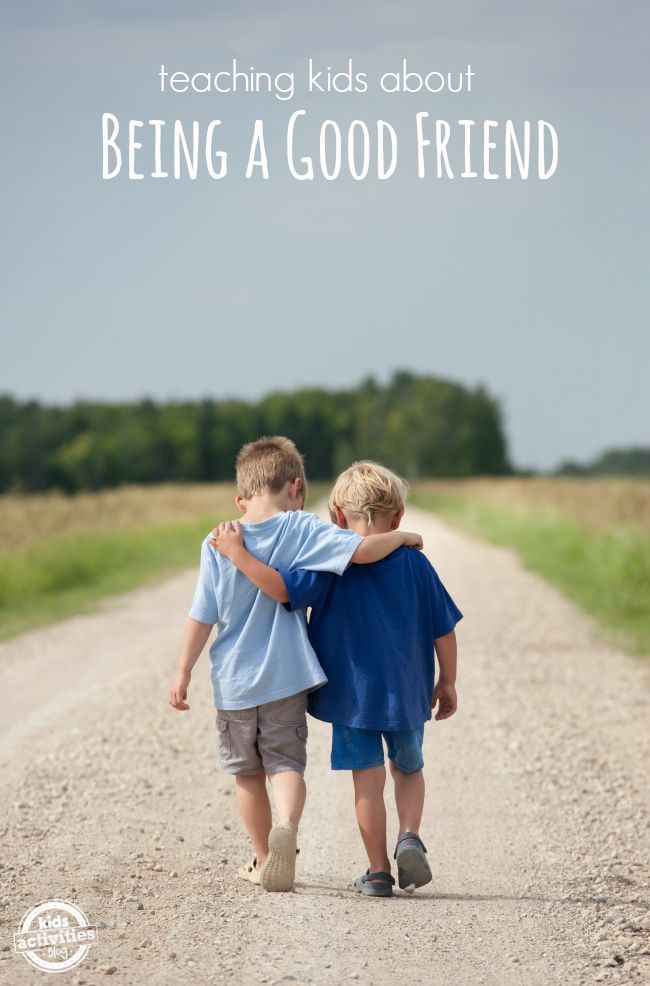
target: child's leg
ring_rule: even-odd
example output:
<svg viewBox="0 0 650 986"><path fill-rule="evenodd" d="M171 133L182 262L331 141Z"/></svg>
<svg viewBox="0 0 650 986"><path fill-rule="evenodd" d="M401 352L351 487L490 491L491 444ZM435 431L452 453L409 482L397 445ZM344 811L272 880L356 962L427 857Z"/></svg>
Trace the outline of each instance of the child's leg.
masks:
<svg viewBox="0 0 650 986"><path fill-rule="evenodd" d="M263 764L271 782L278 821L269 834L269 854L260 874L261 886L268 891L287 891L292 889L295 876L298 826L305 803L306 791L303 775L306 763L307 724L306 719L307 693L303 692L262 706L258 709L258 747Z"/></svg>
<svg viewBox="0 0 650 986"><path fill-rule="evenodd" d="M269 854L260 872L260 882L265 891L288 891L293 888L296 863L298 826L304 806L306 794L306 787L301 774L294 770L279 770L270 776L278 821L271 829L268 836Z"/></svg>
<svg viewBox="0 0 650 986"><path fill-rule="evenodd" d="M399 821L399 835L395 851L399 886L410 892L430 882L432 878L431 870L426 857L427 850L419 836L419 830L423 811L425 791L422 751L423 728L385 733L395 790L395 798Z"/></svg>
<svg viewBox="0 0 650 986"><path fill-rule="evenodd" d="M303 777L307 756L306 747L308 730L306 719L307 693L303 692L284 699L278 700L260 707L258 714L258 747L264 767L271 783L278 823L298 826L306 800L306 789Z"/></svg>
<svg viewBox="0 0 650 986"><path fill-rule="evenodd" d="M383 794L386 777L385 767L381 765L352 771L355 793L355 807L358 824L368 857L370 872L390 872L391 867L387 852L386 833L386 815Z"/></svg>
<svg viewBox="0 0 650 986"><path fill-rule="evenodd" d="M408 832L419 833L424 804L425 792L425 784L422 769L406 773L390 760L390 768L394 783L394 790L396 806L399 820L399 837Z"/></svg>
<svg viewBox="0 0 650 986"><path fill-rule="evenodd" d="M236 784L237 802L240 816L252 843L257 861L257 866L259 869L268 856L268 838L272 823L271 807L266 786L266 775L263 770L253 776L241 774L236 775Z"/></svg>
<svg viewBox="0 0 650 986"><path fill-rule="evenodd" d="M252 843L259 868L268 856L268 837L271 827L271 808L266 787L266 776L257 745L258 709L252 708L239 710L217 710L217 724L219 740L219 766L221 770L235 775L237 802L240 816Z"/></svg>
<svg viewBox="0 0 650 986"><path fill-rule="evenodd" d="M386 841L386 814L383 796L386 777L381 731L335 725L332 730L332 742L331 765L333 770L351 770L354 784L356 817L369 860L370 873L390 872Z"/></svg>
<svg viewBox="0 0 650 986"><path fill-rule="evenodd" d="M306 786L302 775L295 771L287 770L270 775L270 781L272 787L277 816L279 824L290 823L298 827L305 803L306 797Z"/></svg>
<svg viewBox="0 0 650 986"><path fill-rule="evenodd" d="M422 770L423 766L422 747L424 729L421 727L416 729L387 732L383 734L387 744L391 773L393 778L396 805L399 819L399 836L407 831L419 833L424 804L425 788Z"/></svg>

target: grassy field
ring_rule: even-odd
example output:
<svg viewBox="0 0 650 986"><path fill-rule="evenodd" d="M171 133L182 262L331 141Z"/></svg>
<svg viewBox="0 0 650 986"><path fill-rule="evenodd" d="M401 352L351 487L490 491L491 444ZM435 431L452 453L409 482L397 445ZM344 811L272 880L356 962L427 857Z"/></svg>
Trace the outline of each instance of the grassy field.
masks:
<svg viewBox="0 0 650 986"><path fill-rule="evenodd" d="M132 487L81 495L0 496L0 639L91 608L104 596L124 592L185 567L197 566L199 545L206 532L220 520L237 515L231 484L184 485ZM650 483L643 481L533 478L521 479L449 481L424 481L413 484L412 502L436 512L450 522L492 542L514 548L528 567L544 576L595 617L623 646L648 655L650 648ZM328 491L326 483L311 489L308 508Z"/></svg>
<svg viewBox="0 0 650 986"><path fill-rule="evenodd" d="M198 566L200 544L207 532L221 520L239 516L234 502L235 488L231 484L169 485L150 487L129 487L72 496L59 495L0 496L0 640L32 628L92 609L101 598L130 590L183 568ZM310 487L309 507L325 493L325 485Z"/></svg>
<svg viewBox="0 0 650 986"><path fill-rule="evenodd" d="M592 615L619 645L644 655L650 654L650 483L644 480L531 478L515 479L419 482L414 484L411 499L414 504L432 510L451 523L494 543L515 549L526 566L542 575Z"/></svg>
<svg viewBox="0 0 650 986"><path fill-rule="evenodd" d="M217 521L236 515L233 486L227 485L178 487L128 488L67 497L60 494L36 496L1 496L0 500L0 640L27 629L90 610L102 597L126 591L179 569L197 564L201 540Z"/></svg>
<svg viewBox="0 0 650 986"><path fill-rule="evenodd" d="M57 492L39 495L6 495L0 497L0 543L3 551L20 548L32 542L43 542L65 533L84 531L93 534L111 534L117 531L137 530L162 524L189 522L218 513L235 516L237 512L234 502L235 488L229 484L210 484L182 485L169 484L150 487L134 486L68 496Z"/></svg>

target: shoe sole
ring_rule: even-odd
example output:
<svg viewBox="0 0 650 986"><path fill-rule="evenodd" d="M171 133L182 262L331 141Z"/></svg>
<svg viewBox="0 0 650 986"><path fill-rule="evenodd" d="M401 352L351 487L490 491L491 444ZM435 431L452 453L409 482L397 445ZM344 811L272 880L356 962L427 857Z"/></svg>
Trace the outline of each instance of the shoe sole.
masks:
<svg viewBox="0 0 650 986"><path fill-rule="evenodd" d="M295 876L297 832L289 825L276 825L269 834L269 854L260 871L260 883L264 890L271 892L286 892L293 889Z"/></svg>
<svg viewBox="0 0 650 986"><path fill-rule="evenodd" d="M432 873L424 852L420 849L413 847L406 847L397 854L398 881L399 887L404 890L411 890L425 885L432 880Z"/></svg>

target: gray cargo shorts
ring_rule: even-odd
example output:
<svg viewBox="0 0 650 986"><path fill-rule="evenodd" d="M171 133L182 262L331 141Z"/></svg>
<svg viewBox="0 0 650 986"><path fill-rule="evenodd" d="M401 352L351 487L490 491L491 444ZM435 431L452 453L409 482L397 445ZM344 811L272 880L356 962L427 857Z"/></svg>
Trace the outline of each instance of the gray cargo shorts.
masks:
<svg viewBox="0 0 650 986"><path fill-rule="evenodd" d="M306 765L306 746L308 731L306 717L307 691L253 708L234 710L217 710L216 723L218 731L219 769L230 774L254 775L263 770L269 775L285 771L294 771L302 775Z"/></svg>

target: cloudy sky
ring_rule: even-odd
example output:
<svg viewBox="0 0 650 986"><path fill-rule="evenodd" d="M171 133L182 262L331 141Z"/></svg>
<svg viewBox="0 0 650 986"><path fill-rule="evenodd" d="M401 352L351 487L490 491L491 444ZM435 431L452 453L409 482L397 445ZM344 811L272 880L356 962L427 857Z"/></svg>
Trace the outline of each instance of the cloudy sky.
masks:
<svg viewBox="0 0 650 986"><path fill-rule="evenodd" d="M487 386L503 401L513 455L519 464L548 467L565 457L589 457L607 445L649 443L650 402L647 310L648 254L647 3L574 0L482 0L318 2L114 0L109 4L75 0L27 0L19 5L2 4L3 204L0 392L52 402L91 398L247 396L310 384L341 386L402 367ZM421 111L454 124L458 119L551 121L559 134L559 169L550 181L443 179L416 175L415 114ZM162 167L171 172L170 131L174 122L222 120L217 139L230 156L226 180L152 179L152 128L143 128L138 161L147 178L101 180L101 117L107 111L120 119L120 144L129 120L166 120ZM319 124L329 117L345 128L354 119L391 121L399 140L398 166L392 179L297 182L288 175L284 145L288 117L298 108L308 111L295 135L298 154L318 155ZM260 71L296 73L296 94L289 102L268 94L160 93L159 68L190 73L230 70L233 58ZM475 74L471 93L388 95L375 85L382 72L398 70L405 57L411 70L459 73L470 63ZM311 57L318 66L367 72L371 90L364 94L305 94L306 62ZM270 178L243 178L254 119L265 120ZM496 171L503 155L502 124L497 130Z"/></svg>

